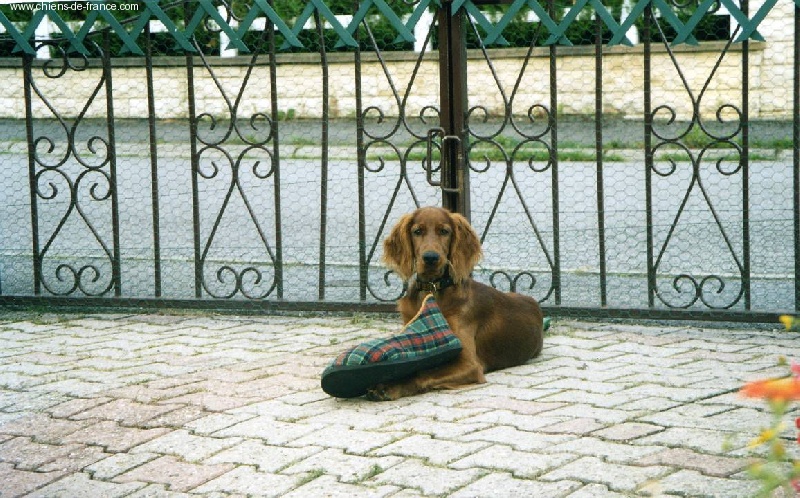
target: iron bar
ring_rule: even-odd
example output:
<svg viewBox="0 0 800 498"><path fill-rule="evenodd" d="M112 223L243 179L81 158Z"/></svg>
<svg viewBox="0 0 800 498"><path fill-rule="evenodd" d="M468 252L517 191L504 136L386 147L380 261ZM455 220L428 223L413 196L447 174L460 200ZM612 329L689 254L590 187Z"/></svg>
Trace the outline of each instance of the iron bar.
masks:
<svg viewBox="0 0 800 498"><path fill-rule="evenodd" d="M600 294L600 305L603 307L607 306L607 280L605 226L604 176L603 171L604 162L603 145L603 81L602 77L603 59L603 22L599 16L595 16L595 140L597 199L598 243Z"/></svg>
<svg viewBox="0 0 800 498"><path fill-rule="evenodd" d="M267 38L269 49L268 59L269 63L270 85L270 99L272 123L272 151L274 163L274 174L275 238L275 254L274 271L276 286L276 297L281 301L284 297L283 248L281 213L281 178L280 131L277 82L277 62L276 57L277 49L275 37L275 30L272 21L268 19L266 23L265 35Z"/></svg>
<svg viewBox="0 0 800 498"><path fill-rule="evenodd" d="M26 132L28 155L28 166L31 218L32 257L34 288L34 292L37 296L41 294L42 266L40 255L37 191L36 182L36 155L33 126L32 93L32 65L33 55L24 54L23 59L24 91L26 114Z"/></svg>
<svg viewBox="0 0 800 498"><path fill-rule="evenodd" d="M327 229L328 183L329 149L329 116L330 112L329 89L330 83L323 25L320 18L319 11L315 9L314 16L320 43L320 59L322 75L322 117L321 142L320 215L320 228L318 286L318 297L321 302L325 299L326 275L326 251Z"/></svg>
<svg viewBox="0 0 800 498"><path fill-rule="evenodd" d="M749 48L750 44L749 40L744 40L741 54L742 60L742 155L741 159L742 185L742 258L743 275L742 282L744 293L744 306L746 310L751 310L751 272L750 249L750 209L749 205L750 195L749 179L750 149L749 82ZM749 0L741 0L741 7L743 12L747 17L749 5Z"/></svg>
<svg viewBox="0 0 800 498"><path fill-rule="evenodd" d="M555 43L549 46L550 106L550 111L548 115L551 138L550 160L552 165L552 213L553 235L553 283L555 304L560 306L562 299L561 268L560 239L559 226L560 218L559 214L560 210L559 169L559 163L558 152L559 148L558 137L558 89L557 66L557 48ZM548 0L548 7L551 17L555 14L555 0Z"/></svg>
<svg viewBox="0 0 800 498"><path fill-rule="evenodd" d="M367 301L367 294L369 273L367 253L367 244L365 202L365 172L366 168L365 135L363 109L361 54L361 33L357 29L354 35L357 45L354 51L354 79L356 114L356 150L358 169L357 177L358 189L358 238L359 260L359 302ZM358 1L354 0L354 10L358 9Z"/></svg>
<svg viewBox="0 0 800 498"><path fill-rule="evenodd" d="M201 246L199 193L198 176L200 171L197 138L198 131L195 96L193 53L187 51L185 56L187 75L187 87L189 119L190 148L191 152L192 202L193 224L195 297L199 299L202 295L203 279L203 262ZM184 1L185 17L185 23L189 23L190 10L188 1Z"/></svg>
<svg viewBox="0 0 800 498"><path fill-rule="evenodd" d="M111 197L112 231L113 247L112 278L115 296L121 296L122 285L121 280L120 233L116 162L116 146L114 124L113 89L113 84L111 62L110 37L109 31L104 31L103 38L102 60L106 94L106 124L108 136L108 157L110 172L109 188Z"/></svg>
<svg viewBox="0 0 800 498"><path fill-rule="evenodd" d="M793 83L793 202L794 263L795 277L794 276L795 310L800 309L800 5L795 4L794 11L794 49L793 68L794 72Z"/></svg>
<svg viewBox="0 0 800 498"><path fill-rule="evenodd" d="M656 277L654 262L654 248L652 187L653 151L652 145L653 131L653 122L651 96L651 24L653 20L651 8L648 4L644 11L641 37L643 41L643 84L644 128L645 178L646 240L647 268L648 306L651 310L655 307Z"/></svg>
<svg viewBox="0 0 800 498"><path fill-rule="evenodd" d="M151 191L153 239L154 297L162 297L162 279L160 221L160 206L157 138L154 81L153 72L152 43L149 22L145 26L145 67L148 107L148 117L149 149L151 169Z"/></svg>

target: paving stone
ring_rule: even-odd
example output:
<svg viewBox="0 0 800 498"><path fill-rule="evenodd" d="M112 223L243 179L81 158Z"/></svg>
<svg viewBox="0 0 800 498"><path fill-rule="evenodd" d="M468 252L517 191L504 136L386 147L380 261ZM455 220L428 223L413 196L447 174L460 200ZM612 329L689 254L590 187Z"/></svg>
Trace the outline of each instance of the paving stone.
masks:
<svg viewBox="0 0 800 498"><path fill-rule="evenodd" d="M123 483L117 483L94 480L87 474L78 473L63 478L33 492L28 497L33 498L58 497L83 498L95 498L99 497L108 498L113 498L127 496L131 493L144 488L146 484L137 482Z"/></svg>
<svg viewBox="0 0 800 498"><path fill-rule="evenodd" d="M580 482L565 480L550 482L541 482L533 480L518 479L508 474L502 473L494 473L481 478L448 496L452 498L516 498L521 497L554 498L563 496L570 491L581 486Z"/></svg>
<svg viewBox="0 0 800 498"><path fill-rule="evenodd" d="M638 438L662 431L664 428L660 426L651 424L632 422L626 422L621 424L615 425L593 432L591 435L606 439L623 442L634 440Z"/></svg>
<svg viewBox="0 0 800 498"><path fill-rule="evenodd" d="M658 412L668 410L675 407L682 406L681 402L670 400L665 398L653 397L647 397L617 406L616 408L620 410L640 412Z"/></svg>
<svg viewBox="0 0 800 498"><path fill-rule="evenodd" d="M253 418L214 433L212 435L220 437L226 437L237 436L263 439L266 443L279 445L295 441L304 436L311 433L317 433L326 427L320 424L291 423L278 421L269 416L262 416Z"/></svg>
<svg viewBox="0 0 800 498"><path fill-rule="evenodd" d="M261 399L257 397L237 397L217 394L206 392L196 392L172 398L165 401L170 404L189 404L197 406L208 411L221 412L240 407L260 401Z"/></svg>
<svg viewBox="0 0 800 498"><path fill-rule="evenodd" d="M12 420L0 424L0 434L4 434L30 437L41 443L60 444L64 437L88 426L90 422L80 422L69 420L53 418L43 413L33 413L18 417L16 417Z"/></svg>
<svg viewBox="0 0 800 498"><path fill-rule="evenodd" d="M723 414L723 419L725 413L731 411L730 405L705 403L706 404L682 404L671 409L640 417L640 420L653 423L667 427L683 427L715 429L719 427L709 423L708 419L718 414Z"/></svg>
<svg viewBox="0 0 800 498"><path fill-rule="evenodd" d="M257 440L246 440L206 459L204 463L215 464L227 463L252 465L262 472L275 472L320 452L322 448L314 446L306 446L297 448L267 445Z"/></svg>
<svg viewBox="0 0 800 498"><path fill-rule="evenodd" d="M135 492L126 496L125 498L197 498L198 495L194 494L172 491L167 490L166 486L161 484L147 484L146 486ZM228 495L224 498L249 498L244 496L240 497L234 495Z"/></svg>
<svg viewBox="0 0 800 498"><path fill-rule="evenodd" d="M157 458L162 456L154 453L120 453L111 455L104 459L87 466L84 470L92 475L93 478L103 480L109 480L132 469Z"/></svg>
<svg viewBox="0 0 800 498"><path fill-rule="evenodd" d="M683 447L703 453L721 455L732 449L743 448L749 441L746 436L740 433L729 433L705 429L676 427L668 428L661 432L635 440L637 444L670 446L675 447Z"/></svg>
<svg viewBox="0 0 800 498"><path fill-rule="evenodd" d="M36 471L47 472L55 471L74 472L82 470L87 466L105 458L109 455L100 448L95 446L81 446L81 447L59 456L51 461L40 466Z"/></svg>
<svg viewBox="0 0 800 498"><path fill-rule="evenodd" d="M587 484L576 491L567 495L567 498L625 498L631 495L625 493L619 493L608 489L605 485L597 484Z"/></svg>
<svg viewBox="0 0 800 498"><path fill-rule="evenodd" d="M19 469L15 469L13 463L0 462L0 483L2 483L2 496L16 497L27 495L35 490L64 477L69 473L60 471L48 472L36 472Z"/></svg>
<svg viewBox="0 0 800 498"><path fill-rule="evenodd" d="M184 422L182 426L190 430L193 434L208 435L233 426L244 421L254 418L255 416L251 414L242 413L238 414L224 413L215 413L207 414L207 412L201 412L197 415L205 414L205 416L198 416Z"/></svg>
<svg viewBox="0 0 800 498"><path fill-rule="evenodd" d="M464 408L443 406L429 402L423 401L387 411L384 414L387 418L402 417L406 419L410 417L427 417L435 420L451 422L458 421L463 421L478 414L489 412L489 408L477 407L468 407Z"/></svg>
<svg viewBox="0 0 800 498"><path fill-rule="evenodd" d="M482 449L448 465L449 468L460 469L481 468L511 472L516 478L533 478L545 472L549 471L577 458L575 455L563 453L531 453L518 451L503 445L494 445L487 448Z"/></svg>
<svg viewBox="0 0 800 498"><path fill-rule="evenodd" d="M227 495L232 494L267 496L282 496L297 485L299 480L295 477L260 472L249 466L240 466L192 489L192 493L221 493Z"/></svg>
<svg viewBox="0 0 800 498"><path fill-rule="evenodd" d="M744 469L750 463L748 459L742 458L734 458L700 453L683 448L669 448L660 452L651 454L644 457L638 463L642 465L666 465L695 470L699 471L706 475L720 477L725 477L730 476Z"/></svg>
<svg viewBox="0 0 800 498"><path fill-rule="evenodd" d="M537 429L542 432L556 434L573 434L577 435L590 433L606 427L606 425L600 423L596 420L591 418L575 418L553 423Z"/></svg>
<svg viewBox="0 0 800 498"><path fill-rule="evenodd" d="M275 394L276 399L271 399L252 404L239 408L226 411L226 413L237 415L244 414L255 416L267 416L279 421L292 422L302 419L306 419L317 415L336 411L336 406L327 406L321 403L313 403L303 406L292 404L277 400L284 394ZM260 396L267 397L273 396L267 393Z"/></svg>
<svg viewBox="0 0 800 498"><path fill-rule="evenodd" d="M123 452L171 431L165 428L151 429L143 429L122 427L111 421L102 421L75 432L64 438L64 443L76 443L98 445L104 447L107 452Z"/></svg>
<svg viewBox="0 0 800 498"><path fill-rule="evenodd" d="M160 401L169 404L172 399L181 397L191 393L199 392L200 388L193 382L166 388L155 388L145 384L140 384L118 387L109 389L102 394L117 399L123 398L130 399L142 403L152 403Z"/></svg>
<svg viewBox="0 0 800 498"><path fill-rule="evenodd" d="M357 483L374 476L403 461L402 457L388 456L379 457L351 455L337 449L328 449L316 453L282 470L281 473L286 474L311 473L318 470L324 471L326 475L335 476L339 481L349 483Z"/></svg>
<svg viewBox="0 0 800 498"><path fill-rule="evenodd" d="M324 424L328 425L333 424L347 427L351 429L362 430L374 430L386 426L390 419L378 413L364 413L353 409L341 408L337 410L329 410L303 419L303 423L309 423ZM402 416L397 417L397 422L401 422L410 418L408 415ZM419 421L419 418L414 419Z"/></svg>
<svg viewBox="0 0 800 498"><path fill-rule="evenodd" d="M651 480L671 471L670 467L654 466L643 467L608 463L594 457L582 457L546 474L539 476L538 480L547 481L556 481L566 479L589 483L603 484L613 491L631 492Z"/></svg>
<svg viewBox="0 0 800 498"><path fill-rule="evenodd" d="M172 410L152 418L141 424L141 428L158 428L162 427L175 428L180 428L210 413L205 411L201 408L196 406L184 406L180 408Z"/></svg>
<svg viewBox="0 0 800 498"><path fill-rule="evenodd" d="M742 498L755 496L759 488L759 483L753 480L735 479L728 479L706 476L692 470L681 470L658 480L645 489L668 495L703 497L710 497L723 496L727 498Z"/></svg>
<svg viewBox="0 0 800 498"><path fill-rule="evenodd" d="M620 394L617 392L604 393L600 392L589 392L581 387L581 389L571 389L560 392L542 399L542 401L547 401L569 403L577 403L605 408L613 408L630 403L639 399L638 397L627 394ZM616 384L619 390L624 389L624 385L620 384ZM607 385L610 383L605 383L602 385Z"/></svg>
<svg viewBox="0 0 800 498"><path fill-rule="evenodd" d="M621 357L624 353L613 351L591 349L582 349L576 348L566 345L551 345L546 341L543 352L549 355L572 357L582 361L593 362L601 362L610 358Z"/></svg>
<svg viewBox="0 0 800 498"><path fill-rule="evenodd" d="M218 477L223 474L232 470L234 466L230 464L204 465L183 462L172 456L164 456L146 463L114 478L113 481L121 483L134 482L157 483L166 485L169 490L185 492L193 489Z"/></svg>
<svg viewBox="0 0 800 498"><path fill-rule="evenodd" d="M349 453L356 454L364 454L377 448L383 448L406 434L372 431L364 431L352 430L342 426L326 426L314 432L285 443L290 446L300 447L307 446L322 446L342 449Z"/></svg>
<svg viewBox="0 0 800 498"><path fill-rule="evenodd" d="M125 399L118 399L72 415L71 418L75 420L95 419L104 420L110 420L118 422L124 426L141 426L147 421L172 411L181 407L180 405L150 405Z"/></svg>
<svg viewBox="0 0 800 498"><path fill-rule="evenodd" d="M333 497L349 498L350 497L378 498L387 496L398 497L397 493L399 487L387 485L370 487L339 482L332 476L323 475L303 485L284 495L283 498Z"/></svg>
<svg viewBox="0 0 800 498"><path fill-rule="evenodd" d="M23 437L16 437L0 444L0 462L6 462L14 464L17 469L24 470L37 470L42 466L59 458L65 457L83 448L83 445L77 444L53 445L34 442L31 438Z"/></svg>
<svg viewBox="0 0 800 498"><path fill-rule="evenodd" d="M535 415L519 414L505 410L492 410L461 420L462 423L479 424L500 425L511 426L519 430L532 432L565 420L563 417L551 417L546 414L540 415Z"/></svg>
<svg viewBox="0 0 800 498"><path fill-rule="evenodd" d="M664 449L662 446L647 446L631 445L604 441L600 439L592 437L583 437L548 447L545 451L557 453L570 453L578 455L594 456L602 458L604 461L627 464L634 464L639 462L643 458L649 455L660 452Z"/></svg>
<svg viewBox="0 0 800 498"><path fill-rule="evenodd" d="M500 384L491 384L487 383L471 391L472 396L491 397L497 397L531 401L543 398L561 391L556 389L539 389L535 387L511 387Z"/></svg>
<svg viewBox="0 0 800 498"><path fill-rule="evenodd" d="M425 435L414 435L381 447L373 452L377 456L396 455L423 458L435 465L445 465L464 456L475 452L488 445L484 442L459 442L435 439Z"/></svg>
<svg viewBox="0 0 800 498"><path fill-rule="evenodd" d="M223 438L194 435L185 430L176 430L137 446L131 449L132 453L140 452L166 454L177 456L186 461L197 463L214 454L229 448L239 443L241 439L237 437Z"/></svg>
<svg viewBox="0 0 800 498"><path fill-rule="evenodd" d="M99 397L70 399L51 408L46 411L55 418L67 418L71 416L93 408L108 402L112 401L112 398L101 396L97 396Z"/></svg>
<svg viewBox="0 0 800 498"><path fill-rule="evenodd" d="M428 466L417 460L408 460L386 470L372 479L365 481L365 484L369 484L373 481L377 483L397 485L403 488L417 489L426 495L444 495L463 487L481 477L486 472L474 469L464 470L454 470L441 467Z"/></svg>
<svg viewBox="0 0 800 498"><path fill-rule="evenodd" d="M68 396L84 398L90 398L94 397L108 389L108 384L100 381L103 376L98 376L98 381L85 381L76 379L60 380L40 384L30 388L31 390L41 392L52 392Z"/></svg>
<svg viewBox="0 0 800 498"><path fill-rule="evenodd" d="M482 409L501 410L521 414L530 415L534 415L565 406L565 403L522 400L510 398L494 397L479 397L473 398L460 406L463 408L468 408L472 407Z"/></svg>
<svg viewBox="0 0 800 498"><path fill-rule="evenodd" d="M398 423L385 426L381 430L393 432L420 434L425 434L438 439L444 439L463 438L464 435L486 428L490 424L480 423L450 422L445 422L423 418L415 418Z"/></svg>
<svg viewBox="0 0 800 498"><path fill-rule="evenodd" d="M510 426L499 425L465 435L459 439L470 441L483 441L501 444L523 451L533 451L547 448L559 443L573 439L578 436L566 434L548 434L537 432L522 431Z"/></svg>

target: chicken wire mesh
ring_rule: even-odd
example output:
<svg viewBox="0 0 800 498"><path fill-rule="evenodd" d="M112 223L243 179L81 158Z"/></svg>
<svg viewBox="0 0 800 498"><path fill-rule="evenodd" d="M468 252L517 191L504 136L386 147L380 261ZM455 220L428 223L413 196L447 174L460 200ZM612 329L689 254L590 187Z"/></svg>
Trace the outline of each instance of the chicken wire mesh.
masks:
<svg viewBox="0 0 800 498"><path fill-rule="evenodd" d="M762 319L797 308L798 209L796 9L794 3L544 2L366 2L279 1L106 2L120 8L100 11L97 2L63 2L85 8L54 10L0 6L0 72L4 85L0 162L4 171L0 212L0 303L19 303L228 307L238 309L387 309L403 291L402 282L380 265L381 243L396 219L418 206L442 204L440 179L448 139L435 133L455 98L467 103L456 119L458 156L469 183L460 193L486 253L474 277L499 288L531 294L553 312L683 318ZM464 68L442 63L438 51L457 11L463 36ZM463 86L465 95L442 89Z"/></svg>

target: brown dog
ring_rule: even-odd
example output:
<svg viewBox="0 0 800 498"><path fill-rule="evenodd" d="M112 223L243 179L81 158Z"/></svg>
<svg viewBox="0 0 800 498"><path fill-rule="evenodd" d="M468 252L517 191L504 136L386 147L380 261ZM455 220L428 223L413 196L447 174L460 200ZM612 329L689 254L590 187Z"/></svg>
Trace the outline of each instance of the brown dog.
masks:
<svg viewBox="0 0 800 498"><path fill-rule="evenodd" d="M384 242L383 261L408 283L407 293L397 303L405 324L414 317L428 293L433 292L441 310L454 334L460 339L463 348L459 357L447 365L418 373L415 377L401 382L376 386L367 393L368 398L375 400L389 400L437 389L444 389L485 382L484 373L522 364L541 353L543 341L543 316L539 305L533 298L514 293L505 293L470 279L470 274L482 255L480 240L466 219L462 216L437 207L424 207L402 217Z"/></svg>

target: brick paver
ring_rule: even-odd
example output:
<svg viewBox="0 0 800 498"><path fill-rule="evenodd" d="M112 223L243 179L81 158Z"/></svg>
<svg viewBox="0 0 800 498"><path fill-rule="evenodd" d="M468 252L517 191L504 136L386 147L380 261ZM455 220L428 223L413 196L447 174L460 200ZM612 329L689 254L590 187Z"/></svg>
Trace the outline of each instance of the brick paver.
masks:
<svg viewBox="0 0 800 498"><path fill-rule="evenodd" d="M735 395L743 382L787 373L785 367L776 367L778 356L800 359L800 340L768 327L740 329L555 321L541 357L525 365L487 375L487 384L382 403L331 399L319 389L319 374L336 353L367 338L384 337L397 328L395 319L354 320L348 317L247 317L188 314L47 314L0 312L0 497L102 496L107 497L236 497L241 496L508 497L751 496L758 488L745 472L755 455L746 445L770 419L762 404ZM795 435L790 423L785 435L789 444Z"/></svg>

